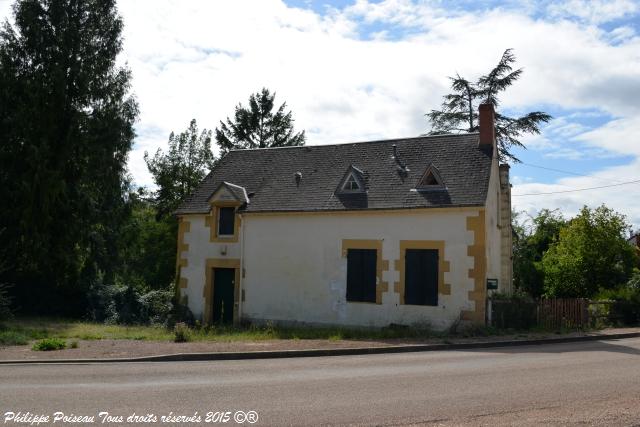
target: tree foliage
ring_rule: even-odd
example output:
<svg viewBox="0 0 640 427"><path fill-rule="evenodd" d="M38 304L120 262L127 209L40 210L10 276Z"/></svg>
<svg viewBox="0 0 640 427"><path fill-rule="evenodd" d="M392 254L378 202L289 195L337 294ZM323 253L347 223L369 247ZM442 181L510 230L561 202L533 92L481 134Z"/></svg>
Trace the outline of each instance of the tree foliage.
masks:
<svg viewBox="0 0 640 427"><path fill-rule="evenodd" d="M305 145L305 131L295 133L293 125L294 120L291 111L285 112L286 103L281 104L277 111L273 112L275 104L274 100L276 94L270 94L269 89L263 88L263 91L250 95L248 108L239 103L235 108L235 112L233 120L228 117L226 123L220 121L220 127L215 129L215 138L222 155L233 149L239 149L260 148Z"/></svg>
<svg viewBox="0 0 640 427"><path fill-rule="evenodd" d="M13 8L15 24L4 23L0 32L0 171L0 198L8 208L0 210L0 228L6 228L1 244L12 247L9 275L16 288L33 299L33 287L38 285L77 289L84 276L100 270L111 276L114 268L117 229L125 218L125 197L127 190L126 161L134 136L133 126L138 114L138 105L130 93L130 71L115 62L121 50L123 23L117 12L115 0L17 0ZM64 302L64 292L55 292Z"/></svg>
<svg viewBox="0 0 640 427"><path fill-rule="evenodd" d="M499 94L511 86L522 75L523 69L512 69L516 59L512 49L506 49L496 66L488 73L482 76L475 82L469 80L457 74L455 78L450 76L452 93L445 95L441 110L432 110L426 115L431 125L430 134L444 134L460 132L475 132L479 131L478 112L478 106L482 103L491 103L496 110L495 121L495 130L500 159L518 161L511 151L515 147L525 148L519 139L523 134L532 133L536 134L540 132L539 124L548 122L552 118L549 114L538 111L531 112L521 117L510 117L499 113L498 108L500 104Z"/></svg>
<svg viewBox="0 0 640 427"><path fill-rule="evenodd" d="M158 188L155 197L159 214L163 216L170 215L179 205L185 197L192 193L214 164L215 160L211 147L211 131L205 129L199 134L196 120L192 119L187 130L177 135L172 132L168 140L169 149L166 154L159 148L152 159L146 151L144 157L148 168Z"/></svg>
<svg viewBox="0 0 640 427"><path fill-rule="evenodd" d="M517 221L521 214L517 213L513 214L514 243L513 260L514 286L518 289L536 298L540 297L544 292L544 272L542 266L542 257L552 243L557 240L561 229L566 225L566 221L557 210L542 209L537 215L531 219L531 225L527 226L524 222Z"/></svg>
<svg viewBox="0 0 640 427"><path fill-rule="evenodd" d="M173 282L175 273L177 222L173 215L159 216L155 200L145 189L141 188L136 192L132 192L129 197L128 204L130 210L127 222L120 228L118 240L119 267L118 271L121 282L141 288L150 289L168 289Z"/></svg>
<svg viewBox="0 0 640 427"><path fill-rule="evenodd" d="M567 226L561 229L558 240L550 245L549 250L545 252L542 261L545 295L555 297L577 297L592 298L598 291L614 289L628 281L637 262L637 256L634 249L625 239L630 228L624 217L603 205L593 210L584 206L576 217L571 220Z"/></svg>
<svg viewBox="0 0 640 427"><path fill-rule="evenodd" d="M123 252L128 253L123 264L129 271L130 283L137 281L152 289L164 289L175 277L176 238L178 225L173 213L187 196L191 194L214 165L215 159L211 147L211 131L204 129L201 133L194 118L186 130L179 134L171 133L168 140L169 150L165 153L159 148L152 159L146 152L145 160L158 188L150 199L143 190L133 197L134 204L132 212L132 220L125 235L129 238L123 246Z"/></svg>

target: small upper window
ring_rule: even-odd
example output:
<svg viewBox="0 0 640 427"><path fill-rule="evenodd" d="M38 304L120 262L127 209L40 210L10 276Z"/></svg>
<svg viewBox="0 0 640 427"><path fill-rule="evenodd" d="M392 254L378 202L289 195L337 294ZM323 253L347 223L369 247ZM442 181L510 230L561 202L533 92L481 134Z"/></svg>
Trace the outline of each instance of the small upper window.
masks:
<svg viewBox="0 0 640 427"><path fill-rule="evenodd" d="M443 181L437 168L433 165L429 165L421 177L416 186L416 189L422 190L445 188Z"/></svg>
<svg viewBox="0 0 640 427"><path fill-rule="evenodd" d="M233 236L235 231L235 207L219 207L218 226L218 236Z"/></svg>
<svg viewBox="0 0 640 427"><path fill-rule="evenodd" d="M336 190L338 193L342 192L347 193L352 193L365 192L364 177L364 173L359 169L351 165L343 177L341 183Z"/></svg>
<svg viewBox="0 0 640 427"><path fill-rule="evenodd" d="M435 185L439 185L439 183L438 181L432 173L430 173L430 174L426 176L422 183L422 185L429 186Z"/></svg>
<svg viewBox="0 0 640 427"><path fill-rule="evenodd" d="M348 191L357 191L361 190L360 186L353 174L351 174L345 183L343 187L343 190Z"/></svg>

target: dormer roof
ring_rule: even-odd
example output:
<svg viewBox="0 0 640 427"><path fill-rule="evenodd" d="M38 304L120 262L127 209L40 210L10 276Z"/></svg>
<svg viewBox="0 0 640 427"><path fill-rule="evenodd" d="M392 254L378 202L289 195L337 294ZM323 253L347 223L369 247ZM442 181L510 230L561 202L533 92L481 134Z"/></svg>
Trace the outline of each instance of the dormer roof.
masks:
<svg viewBox="0 0 640 427"><path fill-rule="evenodd" d="M416 189L420 191L441 190L446 188L445 184L438 169L435 165L431 164L426 167L423 174L416 184Z"/></svg>
<svg viewBox="0 0 640 427"><path fill-rule="evenodd" d="M344 194L362 193L366 192L365 176L363 171L353 165L350 165L347 170L344 174L342 179L336 190L336 193L346 193Z"/></svg>
<svg viewBox="0 0 640 427"><path fill-rule="evenodd" d="M210 203L219 202L236 202L240 205L247 204L249 203L249 198L246 190L244 187L224 181L217 186L207 201Z"/></svg>

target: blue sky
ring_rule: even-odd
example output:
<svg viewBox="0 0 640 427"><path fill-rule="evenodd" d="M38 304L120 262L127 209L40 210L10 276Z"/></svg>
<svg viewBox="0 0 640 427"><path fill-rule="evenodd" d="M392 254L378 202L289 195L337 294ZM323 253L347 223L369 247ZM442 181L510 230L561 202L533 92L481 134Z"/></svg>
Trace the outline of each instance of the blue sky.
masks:
<svg viewBox="0 0 640 427"><path fill-rule="evenodd" d="M285 101L294 113L296 128L306 129L308 144L337 143L421 135L430 129L423 113L438 107L448 88L447 76L458 73L473 80L493 67L506 48L514 48L518 66L525 68L522 78L502 96L501 112L512 116L540 109L555 117L538 135L522 139L529 149L515 151L524 164L512 166L513 195L574 190L640 179L640 47L640 0L503 1L431 1L391 0L376 1L242 0L231 1L123 0L118 5L125 22L123 60L133 71L133 89L142 109L136 142L128 166L137 184L153 185L143 161L144 152L166 147L169 132L185 130L191 118L196 118L200 126L212 129L233 112L234 106L264 86L277 92L277 101ZM640 227L640 184L595 190L513 198L515 208L533 215L541 208L557 208L570 217L583 205L606 204L627 215L636 228ZM10 2L0 0L0 17L8 16Z"/></svg>

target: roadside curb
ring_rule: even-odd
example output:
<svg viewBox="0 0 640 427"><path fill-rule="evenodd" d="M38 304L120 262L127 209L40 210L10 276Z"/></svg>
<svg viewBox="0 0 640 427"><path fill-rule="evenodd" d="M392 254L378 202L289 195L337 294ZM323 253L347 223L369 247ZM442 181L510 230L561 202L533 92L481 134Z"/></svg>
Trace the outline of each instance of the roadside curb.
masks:
<svg viewBox="0 0 640 427"><path fill-rule="evenodd" d="M0 360L0 365L31 364L74 364L153 362L196 361L211 361L290 358L299 357L316 357L382 354L474 349L525 346L551 344L568 343L586 341L605 341L619 339L640 337L640 332L633 332L629 333L623 333L599 335L590 335L574 337L548 338L525 340L440 344L417 344L374 347L291 350L232 352L190 353L183 353L125 358L81 359L59 359L39 360L35 359L25 360Z"/></svg>

